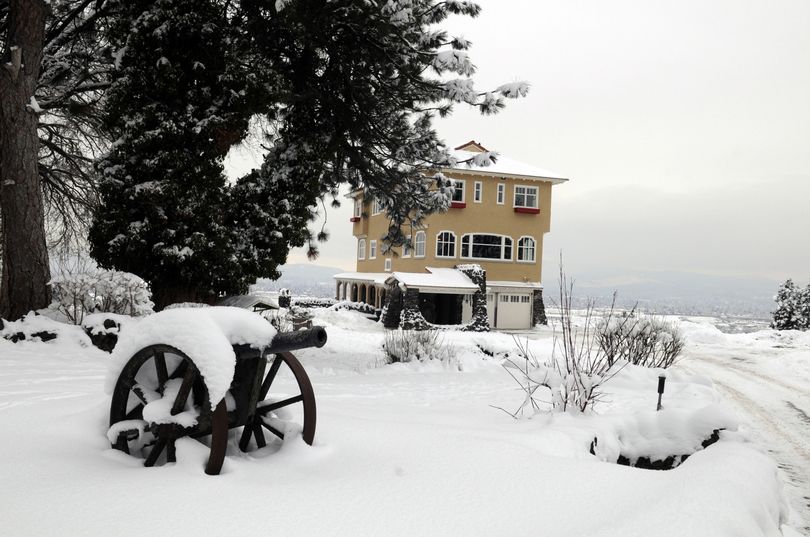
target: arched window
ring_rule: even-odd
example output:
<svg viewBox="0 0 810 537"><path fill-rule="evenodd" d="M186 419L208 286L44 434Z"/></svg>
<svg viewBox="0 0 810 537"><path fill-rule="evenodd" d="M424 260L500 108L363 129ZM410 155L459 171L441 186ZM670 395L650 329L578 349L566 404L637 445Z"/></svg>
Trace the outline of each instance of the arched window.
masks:
<svg viewBox="0 0 810 537"><path fill-rule="evenodd" d="M513 243L512 238L504 235L486 234L476 234L464 234L461 241L461 257L469 259L484 259L505 260L510 261L512 258L512 249Z"/></svg>
<svg viewBox="0 0 810 537"><path fill-rule="evenodd" d="M518 239L517 260L520 262L536 262L536 241L531 237L525 236Z"/></svg>
<svg viewBox="0 0 810 537"><path fill-rule="evenodd" d="M423 231L419 231L415 234L414 243L414 257L425 257L426 245L426 233Z"/></svg>
<svg viewBox="0 0 810 537"><path fill-rule="evenodd" d="M456 235L450 231L443 231L437 234L436 251L436 257L455 257Z"/></svg>
<svg viewBox="0 0 810 537"><path fill-rule="evenodd" d="M366 240L364 239L360 239L358 245L358 258L359 260L363 260L365 259L366 247Z"/></svg>

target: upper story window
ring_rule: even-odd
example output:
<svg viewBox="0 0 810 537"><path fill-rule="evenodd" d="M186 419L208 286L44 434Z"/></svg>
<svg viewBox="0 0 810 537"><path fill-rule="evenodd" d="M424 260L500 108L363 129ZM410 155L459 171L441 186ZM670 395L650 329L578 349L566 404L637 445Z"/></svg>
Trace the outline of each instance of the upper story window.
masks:
<svg viewBox="0 0 810 537"><path fill-rule="evenodd" d="M519 239L517 251L517 261L522 262L535 262L536 258L536 242L532 237L524 236Z"/></svg>
<svg viewBox="0 0 810 537"><path fill-rule="evenodd" d="M362 200L358 198L354 200L354 209L353 216L356 218L360 218L362 214Z"/></svg>
<svg viewBox="0 0 810 537"><path fill-rule="evenodd" d="M411 248L409 247L407 243L404 243L402 247L402 258L406 258L411 256Z"/></svg>
<svg viewBox="0 0 810 537"><path fill-rule="evenodd" d="M437 235L436 250L436 257L455 257L456 235L450 231L442 231Z"/></svg>
<svg viewBox="0 0 810 537"><path fill-rule="evenodd" d="M497 186L497 198L496 200L497 204L504 204L505 200L505 184L500 182Z"/></svg>
<svg viewBox="0 0 810 537"><path fill-rule="evenodd" d="M372 211L372 215L376 215L382 213L383 209L382 205L378 199L373 200Z"/></svg>
<svg viewBox="0 0 810 537"><path fill-rule="evenodd" d="M466 234L462 236L461 245L461 258L478 259L511 260L513 243L512 238L507 236L490 234Z"/></svg>
<svg viewBox="0 0 810 537"><path fill-rule="evenodd" d="M514 207L527 208L531 208L535 209L539 208L538 203L538 187L533 186L515 185L514 203Z"/></svg>
<svg viewBox="0 0 810 537"><path fill-rule="evenodd" d="M392 269L392 259L390 258L386 258L385 261L384 266L384 270L387 271L391 271Z"/></svg>
<svg viewBox="0 0 810 537"><path fill-rule="evenodd" d="M426 233L423 231L419 231L415 234L414 243L414 257L425 257L426 245Z"/></svg>
<svg viewBox="0 0 810 537"><path fill-rule="evenodd" d="M482 201L482 182L477 180L474 184L474 202L477 203L481 203Z"/></svg>
<svg viewBox="0 0 810 537"><path fill-rule="evenodd" d="M454 202L465 203L465 180L453 180L454 190L452 200Z"/></svg>
<svg viewBox="0 0 810 537"><path fill-rule="evenodd" d="M377 247L377 241L375 240L371 240L369 244L369 259L376 259Z"/></svg>
<svg viewBox="0 0 810 537"><path fill-rule="evenodd" d="M366 249L366 240L364 239L360 239L358 243L358 260L363 260L365 259Z"/></svg>

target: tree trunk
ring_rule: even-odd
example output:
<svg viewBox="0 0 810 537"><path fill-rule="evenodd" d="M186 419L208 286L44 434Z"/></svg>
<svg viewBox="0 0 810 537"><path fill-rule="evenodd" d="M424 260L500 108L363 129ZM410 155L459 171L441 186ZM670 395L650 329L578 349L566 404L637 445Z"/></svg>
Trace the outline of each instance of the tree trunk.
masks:
<svg viewBox="0 0 810 537"><path fill-rule="evenodd" d="M46 6L43 0L10 0L9 5L7 44L10 50L2 51L0 73L0 214L2 218L3 242L2 280L0 284L0 317L16 319L33 309L45 308L50 302L50 291L48 285L50 274L44 224L44 214L38 166L39 141L37 132L38 116L31 100L39 78L45 30Z"/></svg>

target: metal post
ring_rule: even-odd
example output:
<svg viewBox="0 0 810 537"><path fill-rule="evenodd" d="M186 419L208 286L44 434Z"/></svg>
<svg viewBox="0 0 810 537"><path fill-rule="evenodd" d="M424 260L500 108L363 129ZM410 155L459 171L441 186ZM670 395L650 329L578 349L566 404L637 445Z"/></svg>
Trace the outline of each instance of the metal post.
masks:
<svg viewBox="0 0 810 537"><path fill-rule="evenodd" d="M662 396L664 392L666 379L665 375L660 375L658 378L658 396L657 411L660 411L662 408Z"/></svg>

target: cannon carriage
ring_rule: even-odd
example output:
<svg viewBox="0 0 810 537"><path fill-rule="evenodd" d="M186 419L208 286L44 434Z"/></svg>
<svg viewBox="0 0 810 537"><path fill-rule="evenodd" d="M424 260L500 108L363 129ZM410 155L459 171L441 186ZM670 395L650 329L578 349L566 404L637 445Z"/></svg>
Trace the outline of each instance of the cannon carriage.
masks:
<svg viewBox="0 0 810 537"><path fill-rule="evenodd" d="M322 326L294 332L271 334L270 344L236 342L247 338L229 337L229 349L220 360L212 360L204 353L187 351L199 347L194 340L185 347L159 342L141 346L127 359L119 357L122 364L113 385L108 436L113 448L144 459L145 467L176 461L176 440L186 437L198 439L211 447L205 472L214 475L220 472L227 449L230 429L243 428L238 437L238 448L243 451L265 447L273 438L284 439L285 435L300 433L306 443L313 444L316 423L316 406L313 388L304 368L291 351L325 345L327 337ZM230 374L230 382L225 392L212 386ZM300 424L290 422L294 414ZM186 330L194 337L193 330ZM211 335L200 333L200 337Z"/></svg>

